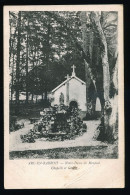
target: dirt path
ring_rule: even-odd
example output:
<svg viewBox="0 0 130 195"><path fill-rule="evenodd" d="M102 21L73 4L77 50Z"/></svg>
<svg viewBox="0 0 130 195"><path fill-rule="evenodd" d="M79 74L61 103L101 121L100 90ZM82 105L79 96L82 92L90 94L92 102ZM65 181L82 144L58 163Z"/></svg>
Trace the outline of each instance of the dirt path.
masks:
<svg viewBox="0 0 130 195"><path fill-rule="evenodd" d="M33 127L33 124L29 124L29 121L27 120L24 121L25 126L24 128L15 132L11 132L10 135L10 151L17 151L34 150L40 150L58 148L64 148L82 146L95 146L106 145L106 144L99 141L97 141L93 140L93 138L94 132L99 124L99 122L98 120L92 121L88 121L84 122L87 124L87 132L82 135L83 136L78 137L74 140L56 141L45 141L45 139L44 138L38 139L37 138L35 143L22 143L21 138L20 140L20 135L25 134Z"/></svg>

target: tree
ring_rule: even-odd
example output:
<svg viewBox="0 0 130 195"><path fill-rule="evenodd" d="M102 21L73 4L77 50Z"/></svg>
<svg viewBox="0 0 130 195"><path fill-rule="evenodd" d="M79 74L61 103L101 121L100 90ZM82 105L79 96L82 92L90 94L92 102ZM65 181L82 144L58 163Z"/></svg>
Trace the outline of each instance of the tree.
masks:
<svg viewBox="0 0 130 195"><path fill-rule="evenodd" d="M69 28L65 25L63 24L66 24L65 19L58 14L54 12L53 16L57 21L65 27L70 36L73 40L80 51L82 51L82 56L84 59L85 64L87 68L86 69L87 75L89 72L89 75L94 84L98 90L98 93L101 101L103 114L103 129L100 134L100 138L103 140L111 141L114 137L114 131L112 127L110 125L110 119L112 108L110 102L110 94L111 80L110 78L112 74L111 73L115 65L114 62L116 62L117 47L117 43L111 40L109 31L113 32L110 34L112 35L114 30L115 33L118 29L111 30L111 27L116 27L117 25L117 18L111 19L113 20L107 19L105 20L106 25L104 25L104 30L102 27L104 21L103 20L105 17L105 15L110 15L114 14L116 15L118 13L101 12L103 13L95 12L91 12L89 16L89 22L94 33L94 38L97 43L96 47L99 46L99 48L98 52L99 56L94 55L93 58L97 56L98 62L98 67L94 68L90 67L89 61L90 63L90 56L87 55L82 47L78 42L76 38ZM98 68L99 66L101 71L99 73L100 76L96 77L96 82L95 79L94 73L93 69L97 70L98 72ZM115 44L112 50L113 52L113 49L115 53L114 55L110 57L111 46L110 45L111 41ZM105 27L109 34L105 33ZM100 67L99 64L101 62L102 66ZM103 93L100 93L100 88ZM112 23L115 22L116 24ZM110 65L109 63L110 60ZM100 82L99 80L100 77Z"/></svg>
<svg viewBox="0 0 130 195"><path fill-rule="evenodd" d="M21 11L20 46L20 54L19 77L19 94L24 91L26 94L26 102L28 102L28 96L31 92L33 100L33 94L41 93L41 96L44 91L47 100L47 93L50 89L50 79L48 79L46 75L51 78L54 74L55 82L53 79L52 87L54 87L63 81L66 74L69 72L71 73L71 68L74 60L76 61L77 71L78 76L84 80L83 71L84 73L84 68L81 68L79 64L84 63L80 53L75 47L75 43L71 39L68 32L64 29L64 25L57 22L53 16L48 12L27 12ZM76 17L76 12L60 12L60 15L67 19L66 24L76 36L80 39L80 35L78 25L79 20L77 16ZM16 38L12 37L12 41L17 45L18 34L17 32L18 28L16 28ZM16 78L13 83L15 91L17 91L17 80ZM42 70L43 75L39 80L39 73L37 74L38 69ZM15 13L16 17L15 20L18 24L18 13ZM16 47L16 54L14 60L18 58L17 53L18 55L17 46ZM16 64L15 63L13 77L15 78L16 72L15 68ZM13 54L11 57L11 65L13 60ZM32 81L30 84L30 75L32 76ZM69 21L70 17L73 18L71 22ZM62 70L58 72L56 69ZM37 77L37 79L34 79L33 83L33 78ZM10 26L11 30L12 28L11 24ZM10 46L11 50L13 48ZM36 73L34 75L31 73ZM30 70L31 74L29 74ZM38 90L38 86L40 89ZM13 12L10 13L14 14ZM35 71L32 70L35 69Z"/></svg>
<svg viewBox="0 0 130 195"><path fill-rule="evenodd" d="M9 12L9 16L10 16L9 20L10 28L10 32L9 47L9 66L11 70L10 72L11 80L10 84L11 96L11 102L12 104L14 89L14 80L15 76L14 71L15 73L14 69L15 71L15 62L16 46L16 40L15 42L16 38L17 27L16 18L17 18L15 14L11 12Z"/></svg>
<svg viewBox="0 0 130 195"><path fill-rule="evenodd" d="M21 30L21 11L19 11L18 16L18 30L17 45L17 54L16 69L16 97L17 111L16 112L20 111L19 110L19 89L21 88L19 86L20 82L19 84L20 70L20 44L21 46L20 42Z"/></svg>
<svg viewBox="0 0 130 195"><path fill-rule="evenodd" d="M114 106L112 109L111 103L113 100L113 98L116 94L112 88L112 84L114 85L113 79L113 75L112 71L115 72L117 71L117 68L115 68L117 65L117 13L109 12L91 12L91 20L93 29L98 38L100 45L101 62L102 66L103 74L103 100L104 100L102 108L103 112L102 123L103 128L101 128L99 139L104 140L102 141L106 140L110 142L114 140L114 136L115 130L114 126L112 124L117 122L111 118L118 114L112 110L116 108ZM111 123L112 119L114 121ZM113 40L113 36L115 36L114 38ZM113 96L112 98L112 94L113 92Z"/></svg>
<svg viewBox="0 0 130 195"><path fill-rule="evenodd" d="M83 42L83 49L87 57L87 63L85 59L84 61L85 67L85 71L86 87L86 102L87 112L89 111L88 107L90 104L92 95L92 93L90 97L89 98L89 93L90 89L91 91L93 90L91 89L90 88L91 82L94 78L91 72L90 67L92 67L92 58L93 42L93 32L90 26L90 21L89 17L90 13L88 12L81 12L80 14L81 22L81 26ZM96 102L96 97L95 95L95 99L94 103ZM94 106L95 104L92 104L94 108ZM94 94L94 89L93 92Z"/></svg>
<svg viewBox="0 0 130 195"><path fill-rule="evenodd" d="M91 16L92 22L94 29L98 35L100 41L101 49L101 55L103 71L103 81L104 99L104 109L103 107L104 113L104 118L103 116L104 124L104 136L108 136L110 130L109 123L109 117L111 108L109 95L110 93L110 73L109 69L108 56L107 43L106 38L103 31L100 21L101 16L100 12L91 12Z"/></svg>

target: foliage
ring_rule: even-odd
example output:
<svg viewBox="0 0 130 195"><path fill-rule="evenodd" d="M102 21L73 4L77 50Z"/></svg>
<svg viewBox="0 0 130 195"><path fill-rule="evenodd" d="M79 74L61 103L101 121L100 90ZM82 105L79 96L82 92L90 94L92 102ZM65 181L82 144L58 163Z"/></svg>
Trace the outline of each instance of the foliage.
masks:
<svg viewBox="0 0 130 195"><path fill-rule="evenodd" d="M54 140L54 141L58 140L63 141L69 139L74 139L76 136L81 135L85 132L87 131L87 127L80 118L78 112L79 114L79 110L75 108L74 110L74 107L71 111L67 106L63 105L58 106L52 107L43 110L43 112L41 112L41 117L37 123L35 123L33 129L30 130L28 134L24 135L21 135L21 138L23 142L35 142L35 139L41 138L45 138L45 139L50 141Z"/></svg>
<svg viewBox="0 0 130 195"><path fill-rule="evenodd" d="M10 88L14 90L11 91L12 95L17 89L20 91L26 91L26 96L27 93L41 95L44 93L48 92L61 83L68 72L71 73L71 66L75 63L77 70L77 76L84 80L84 66L80 66L83 61L82 57L79 51L75 47L75 45L72 41L64 27L64 26L58 23L49 12L37 12L31 11L27 12L23 11L21 13L21 24L22 25L18 26L18 16L19 12L10 12L10 74L11 78L10 83ZM77 12L59 12L60 15L67 19L67 23L66 24L75 35L81 42L81 37L79 25L80 25L80 21L78 17ZM20 40L20 48L19 46L20 57L18 73L18 79L16 76L18 48L17 49L18 37ZM20 35L17 34L20 27Z"/></svg>

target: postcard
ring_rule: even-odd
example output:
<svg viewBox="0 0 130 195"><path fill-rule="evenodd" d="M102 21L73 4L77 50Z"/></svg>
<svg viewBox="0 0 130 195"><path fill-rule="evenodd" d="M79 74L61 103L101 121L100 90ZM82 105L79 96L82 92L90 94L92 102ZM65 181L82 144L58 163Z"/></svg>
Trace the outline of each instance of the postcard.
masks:
<svg viewBox="0 0 130 195"><path fill-rule="evenodd" d="M118 5L66 5L12 6L4 6L4 185L5 189L60 189L105 188L124 188L125 184L124 179L124 130L124 72L123 39L123 5Z"/></svg>

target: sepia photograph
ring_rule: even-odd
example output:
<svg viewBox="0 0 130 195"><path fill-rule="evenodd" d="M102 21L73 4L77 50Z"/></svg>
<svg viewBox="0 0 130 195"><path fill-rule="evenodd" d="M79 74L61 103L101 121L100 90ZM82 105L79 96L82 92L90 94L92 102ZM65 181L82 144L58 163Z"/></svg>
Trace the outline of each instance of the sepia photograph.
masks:
<svg viewBox="0 0 130 195"><path fill-rule="evenodd" d="M9 86L10 118L10 159L21 158L66 158L118 158L118 40L118 12L111 11L107 12L88 11L53 11L21 11L17 12L9 11L10 36L9 41L9 60L10 82Z"/></svg>
<svg viewBox="0 0 130 195"><path fill-rule="evenodd" d="M81 165L86 164L83 169L87 166L95 166L93 173L98 171L97 167L104 168L111 173L112 167L112 161L117 170L120 168L121 172L117 171L115 175L119 174L123 175L123 145L124 141L123 104L123 48L122 41L123 41L121 24L123 20L122 13L122 5L116 6L110 9L103 5L98 7L92 6L90 7L86 5L85 9L81 6L73 8L69 6L54 6L46 8L45 6L41 7L31 8L28 6L17 8L17 6L5 8L6 12L5 22L6 26L4 35L5 45L5 94L5 111L6 117L5 121L6 125L5 130L5 163L7 163L7 167L13 167L13 162L18 163L19 171L25 170L21 168L23 160L27 160L28 166L32 165L36 166L38 162L45 166L47 159L50 166L50 170L70 169L76 172L81 169ZM30 171L26 174L32 174L26 164L22 165ZM120 182L115 180L116 185L123 186ZM39 169L33 167L34 172ZM38 182L35 186L41 186ZM86 186L85 183L79 186ZM97 187L102 186L97 183ZM68 167L62 167L68 164ZM50 184L44 184L45 187ZM60 186L59 183L54 186ZM110 163L110 166L106 166Z"/></svg>

